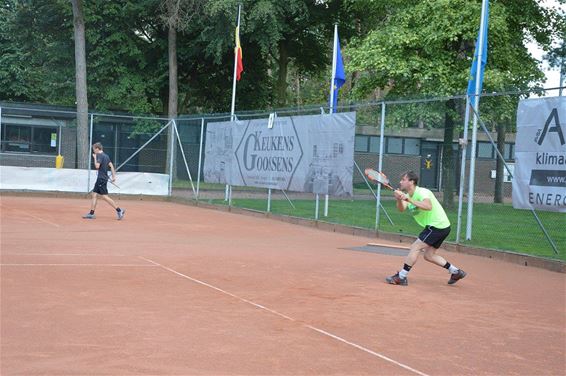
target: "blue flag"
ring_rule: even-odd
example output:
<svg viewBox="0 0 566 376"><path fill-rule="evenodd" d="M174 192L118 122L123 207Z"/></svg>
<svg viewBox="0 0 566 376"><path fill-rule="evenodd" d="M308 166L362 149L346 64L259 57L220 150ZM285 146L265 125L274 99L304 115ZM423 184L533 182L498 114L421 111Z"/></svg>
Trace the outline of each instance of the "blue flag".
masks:
<svg viewBox="0 0 566 376"><path fill-rule="evenodd" d="M330 103L331 110L332 113L336 112L337 103L338 99L338 94L339 88L343 86L346 80L343 61L341 53L340 44L338 36L337 26L335 29L335 39L333 57L333 62L335 58L335 69L332 73L332 86L331 90L333 91L333 103Z"/></svg>
<svg viewBox="0 0 566 376"><path fill-rule="evenodd" d="M484 72L487 61L487 45L489 10L489 1L486 2L486 10L484 15L483 30L483 42L480 47L480 35L482 35L482 29L479 30L471 69L468 84L467 95L470 96L470 105L475 108L476 99L479 101L479 95L482 90ZM476 77L478 69L478 57L481 50L481 61L480 68L479 89L478 93L475 92L476 88Z"/></svg>

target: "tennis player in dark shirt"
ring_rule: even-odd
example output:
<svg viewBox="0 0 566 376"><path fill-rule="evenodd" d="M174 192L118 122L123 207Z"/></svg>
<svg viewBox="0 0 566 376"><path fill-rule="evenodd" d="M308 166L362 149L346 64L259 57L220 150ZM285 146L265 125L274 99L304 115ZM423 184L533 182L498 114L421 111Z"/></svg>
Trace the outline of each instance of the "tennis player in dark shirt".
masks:
<svg viewBox="0 0 566 376"><path fill-rule="evenodd" d="M108 155L103 152L103 147L101 143L98 142L92 145L94 165L98 171L97 178L92 193L91 211L83 216L84 219L96 219L95 211L99 194L102 199L103 199L116 210L117 219L120 220L124 219L125 210L118 207L114 201L108 196L107 182L110 178L113 183L116 179L116 173L113 165ZM113 177L109 178L108 173L109 168Z"/></svg>

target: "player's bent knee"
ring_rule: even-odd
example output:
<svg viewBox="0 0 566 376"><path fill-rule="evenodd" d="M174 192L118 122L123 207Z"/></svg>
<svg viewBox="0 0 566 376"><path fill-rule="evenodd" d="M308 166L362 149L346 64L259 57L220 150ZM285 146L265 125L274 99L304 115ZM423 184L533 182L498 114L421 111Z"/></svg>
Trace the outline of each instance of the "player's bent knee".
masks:
<svg viewBox="0 0 566 376"><path fill-rule="evenodd" d="M434 258L436 250L436 249L430 247L425 251L424 258L425 260L430 262L434 262Z"/></svg>
<svg viewBox="0 0 566 376"><path fill-rule="evenodd" d="M427 248L427 244L419 240L417 240L411 245L410 250L413 251L417 251L422 252L426 251Z"/></svg>

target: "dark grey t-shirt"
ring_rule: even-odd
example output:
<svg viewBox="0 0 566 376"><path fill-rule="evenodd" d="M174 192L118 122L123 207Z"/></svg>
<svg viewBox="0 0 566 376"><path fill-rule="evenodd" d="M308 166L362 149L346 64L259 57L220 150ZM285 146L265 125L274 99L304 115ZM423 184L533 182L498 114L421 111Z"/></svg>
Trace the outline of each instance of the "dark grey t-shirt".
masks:
<svg viewBox="0 0 566 376"><path fill-rule="evenodd" d="M108 175L109 163L111 162L109 156L103 152L99 154L97 154L97 162L101 164L98 170L98 174L97 177L103 179L108 180Z"/></svg>

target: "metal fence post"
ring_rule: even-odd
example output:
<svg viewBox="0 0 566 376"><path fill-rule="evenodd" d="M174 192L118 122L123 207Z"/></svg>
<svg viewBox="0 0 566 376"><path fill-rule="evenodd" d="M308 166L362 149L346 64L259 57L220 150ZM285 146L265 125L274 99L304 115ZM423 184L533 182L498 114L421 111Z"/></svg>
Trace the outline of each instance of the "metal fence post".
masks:
<svg viewBox="0 0 566 376"><path fill-rule="evenodd" d="M204 118L201 118L201 129L200 136L199 155L198 170L197 175L197 179L196 198L198 202L199 197L200 179L201 175L202 161L202 153L203 143L204 123Z"/></svg>
<svg viewBox="0 0 566 376"><path fill-rule="evenodd" d="M472 130L471 152L470 159L470 166L468 186L468 201L467 214L466 229L466 233L465 240L471 240L472 234L473 209L474 195L475 169L475 165L477 142L477 132L478 118L476 114L474 115ZM476 107L479 101L479 97L476 101Z"/></svg>
<svg viewBox="0 0 566 376"><path fill-rule="evenodd" d="M3 150L2 145L2 108L0 105L0 153Z"/></svg>
<svg viewBox="0 0 566 376"><path fill-rule="evenodd" d="M384 139L385 118L386 112L386 106L385 102L381 102L381 109L380 134L379 161L378 162L378 171L382 172L383 164ZM375 229L377 230L379 227L380 216L381 194L381 184L377 185L376 210Z"/></svg>
<svg viewBox="0 0 566 376"><path fill-rule="evenodd" d="M169 177L169 183L168 196L172 196L173 171L173 159L174 155L173 150L175 146L175 134L174 129L176 125L175 126L175 121L176 120L172 119L169 125L170 129L168 130L172 133L170 147L169 153L170 153Z"/></svg>
<svg viewBox="0 0 566 376"><path fill-rule="evenodd" d="M90 120L89 140L89 148L92 147L93 139L93 113L91 113ZM87 183L87 193L90 192L90 181L91 169L92 157L91 159L89 155L89 160L87 174L88 172Z"/></svg>
<svg viewBox="0 0 566 376"><path fill-rule="evenodd" d="M457 221L456 244L460 243L460 237L462 222L463 194L465 183L466 156L467 151L468 131L468 127L470 112L470 105L469 96L466 96L466 106L464 124L463 136L461 144L462 144L461 168L460 175L459 197L458 208Z"/></svg>

